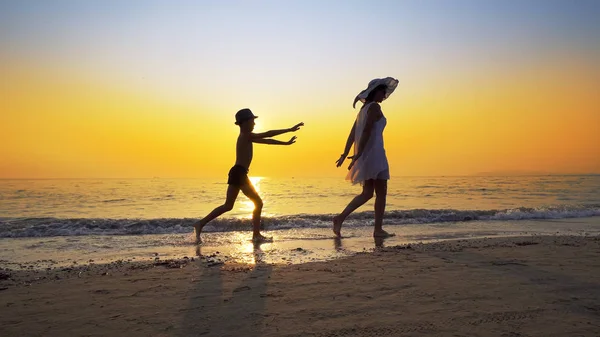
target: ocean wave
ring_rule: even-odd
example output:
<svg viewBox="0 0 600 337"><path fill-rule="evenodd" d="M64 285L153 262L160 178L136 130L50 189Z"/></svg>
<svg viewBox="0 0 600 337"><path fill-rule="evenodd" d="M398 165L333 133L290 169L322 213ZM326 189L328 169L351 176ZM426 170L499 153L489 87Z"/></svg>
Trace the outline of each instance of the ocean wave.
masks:
<svg viewBox="0 0 600 337"><path fill-rule="evenodd" d="M95 235L129 235L187 233L192 231L193 223L198 219L182 218L127 219L71 218L67 219L53 218L0 218L0 238L37 237ZM561 206L530 208L523 207L514 209L494 210L419 209L390 211L385 214L386 225L420 224L452 222L477 221L495 220L500 221L510 221L530 219L556 219L600 216L600 205L565 205ZM332 214L299 214L295 215L268 217L263 217L263 227L268 230L273 230L316 227L325 228L331 225ZM245 230L250 230L252 226L251 219L242 219L222 217L211 222L204 229L208 232L221 232ZM343 225L347 227L358 227L373 224L373 211L352 213Z"/></svg>

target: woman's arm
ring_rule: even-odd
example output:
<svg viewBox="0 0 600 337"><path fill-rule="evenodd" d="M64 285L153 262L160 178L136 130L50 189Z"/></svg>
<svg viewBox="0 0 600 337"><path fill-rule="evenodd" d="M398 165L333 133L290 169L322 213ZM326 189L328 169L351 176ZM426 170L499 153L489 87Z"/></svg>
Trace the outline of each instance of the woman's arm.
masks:
<svg viewBox="0 0 600 337"><path fill-rule="evenodd" d="M367 117L363 131L362 135L361 135L359 144L357 144L358 148L356 155L349 157L353 160L350 164L348 169L352 168L355 162L362 154L367 143L370 138L373 126L375 122L381 114L381 109L378 103L373 103L369 108L367 112Z"/></svg>
<svg viewBox="0 0 600 337"><path fill-rule="evenodd" d="M336 162L336 167L340 167L343 163L346 157L347 157L355 138L356 120L355 121L352 127L348 136L344 151L342 155L340 157Z"/></svg>

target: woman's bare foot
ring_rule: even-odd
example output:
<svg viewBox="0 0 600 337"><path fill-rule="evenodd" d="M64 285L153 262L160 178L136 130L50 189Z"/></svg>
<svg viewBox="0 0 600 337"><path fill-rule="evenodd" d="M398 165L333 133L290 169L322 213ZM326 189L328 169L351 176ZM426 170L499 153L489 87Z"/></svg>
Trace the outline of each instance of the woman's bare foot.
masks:
<svg viewBox="0 0 600 337"><path fill-rule="evenodd" d="M336 236L336 237L341 238L341 230L342 222L339 215L338 215L333 218L333 231Z"/></svg>
<svg viewBox="0 0 600 337"><path fill-rule="evenodd" d="M200 236L203 227L204 226L199 223L201 222L197 222L192 226L194 226L195 236L196 238L195 243L198 244L202 243Z"/></svg>
<svg viewBox="0 0 600 337"><path fill-rule="evenodd" d="M376 230L375 232L374 230L373 236L379 238L383 238L392 237L396 235L393 233L389 233L383 230Z"/></svg>
<svg viewBox="0 0 600 337"><path fill-rule="evenodd" d="M266 237L260 234L258 235L254 235L252 239L253 242L256 243L260 243L273 242L273 237Z"/></svg>

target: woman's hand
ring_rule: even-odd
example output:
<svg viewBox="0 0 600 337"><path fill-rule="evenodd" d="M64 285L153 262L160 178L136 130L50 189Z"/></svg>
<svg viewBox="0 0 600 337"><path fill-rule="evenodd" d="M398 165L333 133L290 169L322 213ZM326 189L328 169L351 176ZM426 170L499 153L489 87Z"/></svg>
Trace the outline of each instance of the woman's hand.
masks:
<svg viewBox="0 0 600 337"><path fill-rule="evenodd" d="M336 167L340 167L343 163L345 160L347 156L347 154L341 154L340 158L336 161Z"/></svg>
<svg viewBox="0 0 600 337"><path fill-rule="evenodd" d="M362 153L358 153L358 154L349 157L347 158L352 160L348 168L349 171L354 165L356 161L360 158L361 154Z"/></svg>

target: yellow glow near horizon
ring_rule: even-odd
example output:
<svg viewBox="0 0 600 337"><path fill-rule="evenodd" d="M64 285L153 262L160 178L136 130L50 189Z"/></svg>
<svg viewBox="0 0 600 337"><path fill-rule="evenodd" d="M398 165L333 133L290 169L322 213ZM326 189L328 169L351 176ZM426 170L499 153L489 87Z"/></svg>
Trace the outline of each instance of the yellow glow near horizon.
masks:
<svg viewBox="0 0 600 337"><path fill-rule="evenodd" d="M140 177L223 177L235 161L235 145L238 129L233 123L233 114L205 109L192 102L178 105L161 99L125 93L67 79L58 84L47 79L12 71L10 79L13 84L5 94L8 99L2 100L2 110L11 112L0 117L3 127L1 178ZM432 86L427 94L406 97L401 88L381 106L388 119L385 135L386 147L393 175L441 175L468 174L489 171L535 171L555 173L587 173L600 171L600 138L597 128L600 123L600 103L596 95L597 79L579 70L577 77L567 70L547 76L553 81L524 73L495 78L493 84L483 81L469 85ZM255 132L289 127L302 120L307 125L297 133L298 142L291 146L272 146L256 144L251 173L267 176L343 176L343 172L332 164L341 151L357 110L347 108L348 102L343 101L329 109L293 106L284 115L259 108L253 109L260 117ZM286 134L276 138L286 140L294 134Z"/></svg>

